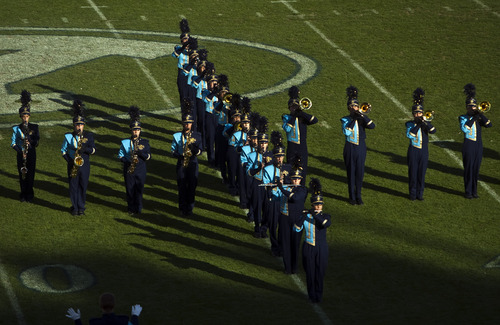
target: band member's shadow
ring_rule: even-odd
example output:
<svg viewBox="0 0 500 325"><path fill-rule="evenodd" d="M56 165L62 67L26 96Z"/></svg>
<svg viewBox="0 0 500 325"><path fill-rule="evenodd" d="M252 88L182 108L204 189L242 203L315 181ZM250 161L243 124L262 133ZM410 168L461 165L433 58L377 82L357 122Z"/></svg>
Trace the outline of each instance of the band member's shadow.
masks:
<svg viewBox="0 0 500 325"><path fill-rule="evenodd" d="M188 217L182 216L179 213L175 213L178 217L173 216L169 213L164 212L160 213L142 213L136 217L138 220L142 220L161 227L168 227L176 229L183 232L188 232L199 236L203 236L214 240L226 242L231 245L241 246L260 251L262 250L262 246L249 243L245 243L230 237L223 235L223 232L217 232L193 226L193 222L201 223L212 226L208 229L224 228L234 233L235 232L245 235L249 234L249 231L240 227L234 226L227 223L205 217L200 215L193 211L193 215ZM178 212L177 208L172 211Z"/></svg>
<svg viewBox="0 0 500 325"><path fill-rule="evenodd" d="M266 255L261 258L257 257L254 253L250 253L243 249L239 250L232 250L229 246L222 244L218 245L217 241L227 241L227 237L221 239L219 234L214 234L210 235L215 241L211 242L201 241L196 238L192 238L175 233L161 230L156 227L152 227L140 224L134 221L125 219L115 218L117 222L137 228L141 232L126 234L132 236L136 236L159 240L166 243L177 243L184 246L194 248L194 249L223 257L235 259L252 265L265 267L271 269L275 269L276 265L272 259L268 259ZM183 232L197 235L197 237L202 236L207 237L207 230L185 225L180 227ZM247 248L262 250L265 249L258 245L246 244ZM244 244L237 240L231 239L231 245L240 246Z"/></svg>
<svg viewBox="0 0 500 325"><path fill-rule="evenodd" d="M320 170L320 169L308 167L308 177L312 174L317 175L343 183L347 183L347 178L345 174L345 165L342 159L332 159L324 156L320 156L309 154L309 156L316 159L324 164L337 167L339 171L337 174ZM381 192L394 196L407 197L407 194L392 188L390 188L365 181L363 181L363 187L374 191ZM365 166L365 173L384 178L400 182L406 182L405 178L391 173L384 172ZM348 198L345 197L332 195L332 198L342 201L348 201ZM328 190L326 188L323 192L328 194Z"/></svg>
<svg viewBox="0 0 500 325"><path fill-rule="evenodd" d="M262 280L256 277L252 277L239 273L220 268L212 264L205 262L193 259L178 256L172 253L166 251L162 251L148 247L142 244L134 243L130 243L131 246L149 253L153 253L163 257L162 261L172 264L182 269L188 269L192 268L217 276L226 280L231 280L240 283L246 284L257 288L271 291L274 293L280 293L289 296L295 296L302 299L303 295L300 291L287 289L272 284L267 281Z"/></svg>

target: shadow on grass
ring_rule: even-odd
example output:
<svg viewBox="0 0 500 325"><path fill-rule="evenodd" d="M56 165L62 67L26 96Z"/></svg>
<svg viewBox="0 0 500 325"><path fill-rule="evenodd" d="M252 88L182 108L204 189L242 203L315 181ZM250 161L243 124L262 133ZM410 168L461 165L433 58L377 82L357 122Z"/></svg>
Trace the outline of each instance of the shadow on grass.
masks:
<svg viewBox="0 0 500 325"><path fill-rule="evenodd" d="M234 239L227 236L196 227L178 220L169 219L169 225L176 223L173 228L181 231L185 233L193 234L199 237L204 237L234 245L235 249L233 250L226 245L217 245L217 242L211 243L202 242L196 239L170 232L160 230L155 227L146 226L130 220L126 219L115 218L116 221L133 227L142 231L135 233L129 233L126 235L142 237L179 244L222 257L232 258L245 263L272 269L278 269L277 265L270 259L263 264L260 264L261 260L241 253L239 253L244 251L239 249L243 247L257 251L267 252L266 249L258 245L246 243Z"/></svg>

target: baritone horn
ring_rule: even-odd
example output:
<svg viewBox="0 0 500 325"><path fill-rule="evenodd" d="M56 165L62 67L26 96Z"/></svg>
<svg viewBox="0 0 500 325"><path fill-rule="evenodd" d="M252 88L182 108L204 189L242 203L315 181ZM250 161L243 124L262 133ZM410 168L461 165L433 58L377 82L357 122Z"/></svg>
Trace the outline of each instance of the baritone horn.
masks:
<svg viewBox="0 0 500 325"><path fill-rule="evenodd" d="M372 108L371 104L367 102L365 102L360 105L359 112L364 115L366 115L370 113Z"/></svg>
<svg viewBox="0 0 500 325"><path fill-rule="evenodd" d="M483 101L479 104L478 109L478 110L484 113L488 112L489 111L491 107L491 103L488 101Z"/></svg>
<svg viewBox="0 0 500 325"><path fill-rule="evenodd" d="M312 102L309 98L305 97L301 99L300 98L299 105L302 110L307 110L311 108L312 106Z"/></svg>
<svg viewBox="0 0 500 325"><path fill-rule="evenodd" d="M428 110L423 113L423 120L427 122L429 122L433 120L435 115L435 112L433 111Z"/></svg>

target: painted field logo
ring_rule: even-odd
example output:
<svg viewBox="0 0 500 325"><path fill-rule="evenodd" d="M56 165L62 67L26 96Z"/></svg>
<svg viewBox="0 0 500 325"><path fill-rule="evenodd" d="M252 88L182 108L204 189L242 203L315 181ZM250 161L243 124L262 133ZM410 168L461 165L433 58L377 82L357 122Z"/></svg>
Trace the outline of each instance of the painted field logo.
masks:
<svg viewBox="0 0 500 325"><path fill-rule="evenodd" d="M28 31L36 33L59 32L104 34L104 37L92 36L80 36L74 35L66 36L44 35L0 35L0 114L12 113L13 107L18 107L19 94L10 92L11 85L24 80L41 76L83 63L105 57L116 56L133 57L142 71L151 82L154 88L158 88L157 80L151 80L151 74L137 58L150 60L171 55L175 43L129 39L118 37L111 35L109 30L71 28L67 29L53 28L34 28L0 27L0 31ZM294 85L300 85L317 74L318 66L312 59L298 53L272 46L244 41L204 36L199 36L198 39L247 47L275 53L288 59L296 65L296 70L277 84L244 95L252 99L265 96L283 91ZM37 107L37 112L55 110L61 108L53 103L62 101L60 93L32 94L33 98L42 102ZM136 35L173 38L178 39L178 34L172 33L121 30L116 32L117 35ZM168 98L162 94L167 104L172 105ZM69 106L72 100L64 98ZM161 94L164 90L157 89Z"/></svg>
<svg viewBox="0 0 500 325"><path fill-rule="evenodd" d="M55 265L43 265L30 268L20 273L20 280L23 285L33 290L46 293L68 293L83 290L93 285L95 281L94 276L88 271L80 267L72 265L53 264Z"/></svg>

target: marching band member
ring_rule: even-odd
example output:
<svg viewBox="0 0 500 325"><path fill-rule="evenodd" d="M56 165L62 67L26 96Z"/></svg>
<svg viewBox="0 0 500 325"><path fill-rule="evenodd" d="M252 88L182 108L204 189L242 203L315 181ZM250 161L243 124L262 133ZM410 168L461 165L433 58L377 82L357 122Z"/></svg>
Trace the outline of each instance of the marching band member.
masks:
<svg viewBox="0 0 500 325"><path fill-rule="evenodd" d="M243 166L241 162L241 157L243 153L243 149L249 142L250 121L251 107L250 99L247 97L243 97L242 102L241 130L236 131L234 135L235 139L237 139L235 147L237 154L236 160L237 168L237 177L238 191L240 199L240 208L244 209L248 208L247 183L247 177L246 170Z"/></svg>
<svg viewBox="0 0 500 325"><path fill-rule="evenodd" d="M67 172L69 184L70 199L72 204L70 208L72 215L85 215L86 193L89 181L90 171L90 155L94 154L96 149L95 146L93 133L89 132L84 132L85 123L84 110L84 104L79 100L74 100L72 107L74 116L73 121L74 131L65 134L63 143L61 149L62 154L67 163Z"/></svg>
<svg viewBox="0 0 500 325"><path fill-rule="evenodd" d="M491 122L478 108L477 102L475 98L476 92L475 85L471 84L464 85L464 92L466 95L466 105L467 113L463 115L459 116L459 121L461 130L464 134L464 140L462 148L462 154L464 170L464 176L465 198L470 199L479 197L477 193L477 185L480 167L482 161L483 151L482 136L481 127L488 128L492 126Z"/></svg>
<svg viewBox="0 0 500 325"><path fill-rule="evenodd" d="M263 182L263 170L272 160L272 154L267 150L269 138L267 134L267 118L262 116L261 117L258 127L259 132L258 135L258 150L249 154L248 160L254 162L248 165L247 174L253 177L251 192L251 201L254 218L254 238L266 238L267 236L265 229L262 229L262 217L264 206L264 201L266 197L266 191L264 186L260 186Z"/></svg>
<svg viewBox="0 0 500 325"><path fill-rule="evenodd" d="M255 112L251 112L249 117L250 121L250 128L248 134L248 144L247 144L241 148L240 158L242 169L244 176L240 179L244 179L245 185L240 188L240 208L248 208L247 219L248 222L254 222L253 207L252 209L251 198L253 177L248 174L247 171L251 165L255 162L249 159L252 157L258 157L255 155L251 155L251 153L258 151L258 131L257 126L261 117L259 113Z"/></svg>
<svg viewBox="0 0 500 325"><path fill-rule="evenodd" d="M213 63L209 62L205 60L200 60L197 65L196 70L196 76L193 76L191 80L191 85L194 89L195 95L195 101L194 99L195 106L194 110L196 114L197 125L196 130L201 133L203 144L205 144L205 129L204 125L205 121L205 104L203 100L203 93L207 88L206 75L209 70L208 68L212 67L213 70Z"/></svg>
<svg viewBox="0 0 500 325"><path fill-rule="evenodd" d="M180 37L181 45L176 45L172 53L172 57L179 59L177 65L178 68L177 83L179 95L180 101L188 95L185 92L186 88L185 87L187 79L187 72L184 71L184 66L188 65L189 61L188 51L190 46L190 30L189 25L187 19L182 19L179 24L181 32Z"/></svg>
<svg viewBox="0 0 500 325"><path fill-rule="evenodd" d="M417 88L413 93L414 103L412 107L412 111L414 118L412 121L406 122L406 135L410 140L407 155L409 186L409 196L412 201L416 199L423 200L423 195L425 184L425 176L428 164L428 158L429 154L428 149L428 134L434 134L436 131L435 127L428 121L424 119L423 103L425 93L422 88Z"/></svg>
<svg viewBox="0 0 500 325"><path fill-rule="evenodd" d="M359 103L357 98L358 90L355 86L349 86L346 90L348 99L347 105L350 115L346 116L341 119L343 133L346 139L343 153L344 161L346 168L348 181L349 203L353 205L362 205L363 203L361 192L364 174L366 155L366 148L365 139L366 137L365 128L372 129L376 127L373 121L360 111Z"/></svg>
<svg viewBox="0 0 500 325"><path fill-rule="evenodd" d="M266 194L265 206L263 216L261 234L265 234L267 229L269 229L269 236L271 244L271 254L277 257L281 256L281 248L278 241L277 233L280 210L280 202L282 194L278 186L279 179L289 176L290 169L288 165L286 167L283 163L285 156L285 149L282 143L282 137L279 131L273 131L271 134L271 142L273 145L273 163L268 165L264 168L263 179L263 184L270 184L266 187L267 191Z"/></svg>
<svg viewBox="0 0 500 325"><path fill-rule="evenodd" d="M191 114L192 110L191 103L188 99L184 99L182 107L182 116L183 130L174 134L171 146L171 152L177 160L177 164L176 168L177 174L177 181L179 200L179 209L184 216L191 215L194 207L196 189L198 182L198 161L197 157L201 154L203 149L201 139L201 134L192 130L194 119Z"/></svg>
<svg viewBox="0 0 500 325"><path fill-rule="evenodd" d="M22 105L19 111L21 122L19 125L13 126L13 133L11 139L11 146L17 153L17 169L19 174L20 188L20 201L31 203L34 198L34 181L36 169L36 148L38 145L40 137L39 132L38 125L29 122L30 118L30 106L31 96L29 92L24 89L21 94L21 99Z"/></svg>
<svg viewBox="0 0 500 325"><path fill-rule="evenodd" d="M228 116L232 103L226 96L229 92L229 85L227 75L220 74L218 79L219 91L217 94L217 104L214 104L214 110L217 120L217 124L215 132L215 160L222 177L223 183L228 184L228 177L227 160L226 156L228 148L228 142L223 133L225 126L228 122Z"/></svg>
<svg viewBox="0 0 500 325"><path fill-rule="evenodd" d="M132 105L129 109L129 113L131 120L130 127L131 133L131 137L121 141L121 146L119 150L118 157L123 164L123 173L126 190L126 196L128 211L129 215L140 214L142 209L143 193L147 170L146 169L146 161L150 159L151 153L149 141L140 137L141 133L140 112L139 108Z"/></svg>
<svg viewBox="0 0 500 325"><path fill-rule="evenodd" d="M322 301L323 289L323 282L327 267L329 251L327 240L326 231L331 223L331 216L323 212L323 207L324 203L321 191L321 185L318 179L313 178L310 183L311 191L311 200L312 209L305 211L296 222L295 229L297 232L305 230L305 236L302 251L303 266L306 273L307 288L309 299L312 303L318 303Z"/></svg>
<svg viewBox="0 0 500 325"><path fill-rule="evenodd" d="M279 225L278 234L278 240L281 250L285 274L295 274L298 270L299 252L301 233L294 230L295 221L299 218L303 211L305 202L307 195L307 188L301 184L302 176L302 171L301 158L297 153L292 160L292 169L290 174L291 186L282 180L285 178L280 178L278 185L281 192Z"/></svg>
<svg viewBox="0 0 500 325"><path fill-rule="evenodd" d="M205 116L204 127L205 137L203 142L207 155L207 159L210 167L215 168L217 165L215 155L215 140L217 124L217 116L214 110L214 106L218 101L217 94L219 90L218 80L218 76L214 74L215 68L214 68L212 73L206 75L207 81L207 88L203 92L203 101L205 104Z"/></svg>
<svg viewBox="0 0 500 325"><path fill-rule="evenodd" d="M287 163L290 163L295 153L298 153L303 159L302 183L305 184L306 179L308 158L307 137L307 126L316 124L318 120L316 117L306 113L302 109L300 103L299 94L300 92L297 86L292 86L288 92L290 98L288 102L288 108L290 112L289 114L283 114L282 119L283 123L282 127L287 136L287 150L286 159Z"/></svg>
<svg viewBox="0 0 500 325"><path fill-rule="evenodd" d="M239 196L239 184L240 162L239 164L240 156L238 150L238 148L241 144L243 134L241 131L241 117L242 113L241 108L241 98L239 94L232 94L232 103L231 108L228 113L229 113L231 122L224 125L223 135L226 139L227 143L226 159L227 163L228 181L228 188L231 196Z"/></svg>

